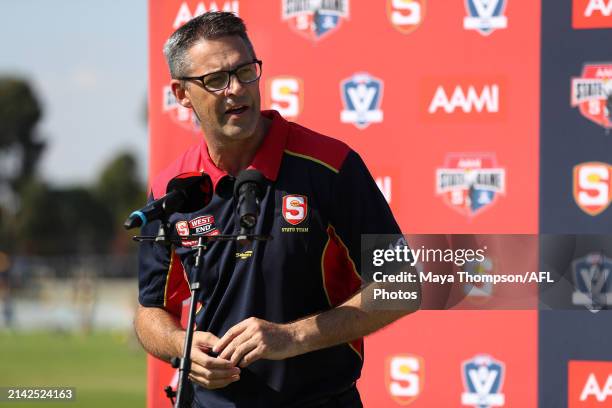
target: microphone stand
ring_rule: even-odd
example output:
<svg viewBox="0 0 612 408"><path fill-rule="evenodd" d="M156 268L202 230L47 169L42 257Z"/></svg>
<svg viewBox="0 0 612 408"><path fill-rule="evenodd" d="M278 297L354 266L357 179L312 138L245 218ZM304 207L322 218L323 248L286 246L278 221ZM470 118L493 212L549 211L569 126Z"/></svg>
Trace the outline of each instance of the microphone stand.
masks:
<svg viewBox="0 0 612 408"><path fill-rule="evenodd" d="M186 331L182 358L174 357L171 361L172 368L179 368L179 376L176 393L170 385L164 388L166 395L173 404L174 408L189 408L190 401L187 399L190 394L187 390L189 389L188 376L191 366L191 350L195 328L196 303L201 289L200 278L204 262L204 252L207 248L208 242L215 241L252 241L259 240L263 241L271 239L272 236L249 234L243 228L238 235L195 236L191 235L187 236L183 236L178 239L174 239L169 237L165 230L163 221L157 236L134 236L133 240L139 242L152 240L156 242L176 244L180 245L183 240L192 240L197 238L198 242L195 247L194 272L190 284L191 300ZM211 351L209 355L216 357Z"/></svg>
<svg viewBox="0 0 612 408"><path fill-rule="evenodd" d="M203 268L203 254L207 247L203 236L199 236L196 248L196 252L194 264L194 273L192 277L192 282L190 282L191 300L184 343L184 347L183 358L179 359L175 357L172 362L172 366L179 369L179 375L175 408L182 408L185 397L186 390L189 386L188 381L188 376L191 366L191 350L195 325L196 304L199 297L199 293L201 289L200 282L200 275Z"/></svg>

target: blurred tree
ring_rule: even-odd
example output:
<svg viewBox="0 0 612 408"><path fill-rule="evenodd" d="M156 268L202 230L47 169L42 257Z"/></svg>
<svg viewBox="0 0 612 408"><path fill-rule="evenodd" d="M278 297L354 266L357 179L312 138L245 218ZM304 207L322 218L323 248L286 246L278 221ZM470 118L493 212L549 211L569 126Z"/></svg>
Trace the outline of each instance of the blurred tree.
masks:
<svg viewBox="0 0 612 408"><path fill-rule="evenodd" d="M31 182L24 188L20 210L17 215L17 228L19 232L17 241L20 252L46 255L84 253L102 253L107 252L115 231L113 225L113 219L111 211L96 198L87 188L79 187L60 189L51 189L41 183Z"/></svg>
<svg viewBox="0 0 612 408"><path fill-rule="evenodd" d="M0 212L2 216L2 221L0 227L0 245L4 248L9 250L15 247L17 230L15 216L21 200L21 194L27 184L34 178L37 165L45 146L44 142L39 141L36 126L42 116L42 110L37 98L26 80L13 77L0 77Z"/></svg>
<svg viewBox="0 0 612 408"><path fill-rule="evenodd" d="M134 155L128 152L122 152L107 164L101 173L95 187L95 194L99 202L104 204L111 213L115 235L115 241L112 248L114 252L126 252L136 248L130 244L130 238L134 233L123 231L122 225L125 220L132 211L143 206L146 200L145 186L138 176L138 166Z"/></svg>
<svg viewBox="0 0 612 408"><path fill-rule="evenodd" d="M42 109L30 86L25 80L8 77L0 77L0 148L6 161L9 157L13 165L8 166L4 163L0 182L9 184L16 194L35 173L37 164L45 147L45 143L39 140L35 128L42 115ZM15 167L8 170L4 167Z"/></svg>

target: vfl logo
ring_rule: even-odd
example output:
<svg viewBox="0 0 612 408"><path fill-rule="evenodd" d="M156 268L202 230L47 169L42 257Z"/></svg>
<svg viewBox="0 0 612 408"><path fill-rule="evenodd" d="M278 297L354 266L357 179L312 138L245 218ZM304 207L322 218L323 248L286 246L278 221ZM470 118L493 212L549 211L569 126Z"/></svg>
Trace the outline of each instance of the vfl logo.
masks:
<svg viewBox="0 0 612 408"><path fill-rule="evenodd" d="M461 400L462 405L468 405L477 408L486 408L503 406L505 401L505 396L501 391L503 384L505 367L504 363L494 360L490 355L477 355L473 359L462 362L462 373L465 392L462 393Z"/></svg>
<svg viewBox="0 0 612 408"><path fill-rule="evenodd" d="M445 166L436 170L436 194L442 196L446 204L464 215L471 216L475 215L495 202L499 194L505 194L505 169L497 166L494 153L487 154L450 154L445 158Z"/></svg>
<svg viewBox="0 0 612 408"><path fill-rule="evenodd" d="M572 274L575 290L572 296L572 302L576 305L584 305L590 310L594 312L598 311L607 306L612 305L612 258L607 257L601 253L590 253L584 257L575 260L572 264Z"/></svg>
<svg viewBox="0 0 612 408"><path fill-rule="evenodd" d="M326 35L338 29L342 20L349 18L349 0L282 0L282 19L289 22L292 29L305 37L316 41L322 38Z"/></svg>
<svg viewBox="0 0 612 408"><path fill-rule="evenodd" d="M301 112L303 104L303 83L300 78L287 76L272 77L266 81L266 103L269 108L278 111L285 119L292 120L296 120Z"/></svg>
<svg viewBox="0 0 612 408"><path fill-rule="evenodd" d="M200 128L200 123L192 109L184 107L178 103L169 85L163 87L163 96L162 100L163 105L162 110L165 114L169 115L173 122L174 122L186 130L195 132L199 132Z"/></svg>
<svg viewBox="0 0 612 408"><path fill-rule="evenodd" d="M385 380L387 390L394 401L401 405L407 405L413 402L423 390L424 380L424 358L415 355L406 354L389 357L386 361Z"/></svg>
<svg viewBox="0 0 612 408"><path fill-rule="evenodd" d="M424 18L426 4L426 0L387 0L387 15L393 27L401 33L404 34L409 34L416 30L421 24Z"/></svg>
<svg viewBox="0 0 612 408"><path fill-rule="evenodd" d="M282 209L282 213L285 220L289 223L293 225L297 225L301 223L306 217L308 213L307 197L303 195L287 195L283 197Z"/></svg>
<svg viewBox="0 0 612 408"><path fill-rule="evenodd" d="M612 200L612 166L606 163L600 162L587 162L576 165L573 170L573 193L576 204L586 213L592 216L596 216L606 210Z"/></svg>
<svg viewBox="0 0 612 408"><path fill-rule="evenodd" d="M468 16L464 17L464 29L469 30L476 30L483 35L490 35L496 29L502 29L507 28L507 17L503 15L506 4L506 0L465 0L466 9Z"/></svg>
<svg viewBox="0 0 612 408"><path fill-rule="evenodd" d="M603 64L584 64L581 77L572 78L571 91L571 106L574 107L578 106L581 114L588 119L598 124L606 129L612 128L612 63L607 63Z"/></svg>
<svg viewBox="0 0 612 408"><path fill-rule="evenodd" d="M207 8L204 1L200 1L196 6L193 13L186 1L182 2L180 7L174 20L173 27L175 30L193 18L203 14L209 11L221 11L232 12L237 15L239 14L239 0L234 0L230 1L224 1L221 8L216 4L222 2L213 1L205 2L209 3Z"/></svg>
<svg viewBox="0 0 612 408"><path fill-rule="evenodd" d="M572 25L574 29L605 28L612 28L612 0L573 0Z"/></svg>
<svg viewBox="0 0 612 408"><path fill-rule="evenodd" d="M364 129L372 123L379 123L383 121L383 112L380 108L383 94L383 81L374 77L367 73L357 73L341 82L341 95L344 109L341 112L341 122L354 124L358 129Z"/></svg>
<svg viewBox="0 0 612 408"><path fill-rule="evenodd" d="M612 362L606 361L580 361L572 360L568 362L568 408L574 408L609 407L612 400Z"/></svg>

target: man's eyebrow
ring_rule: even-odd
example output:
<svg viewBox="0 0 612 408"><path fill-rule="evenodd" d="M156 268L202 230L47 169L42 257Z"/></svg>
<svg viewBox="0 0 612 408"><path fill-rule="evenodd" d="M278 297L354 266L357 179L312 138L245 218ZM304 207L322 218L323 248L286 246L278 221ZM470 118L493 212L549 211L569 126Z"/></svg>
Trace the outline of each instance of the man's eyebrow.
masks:
<svg viewBox="0 0 612 408"><path fill-rule="evenodd" d="M198 77L207 75L212 74L218 72L225 72L233 70L243 65L246 65L253 62L253 60L248 60L246 61L240 62L227 69L223 69L223 68L211 70L198 76Z"/></svg>

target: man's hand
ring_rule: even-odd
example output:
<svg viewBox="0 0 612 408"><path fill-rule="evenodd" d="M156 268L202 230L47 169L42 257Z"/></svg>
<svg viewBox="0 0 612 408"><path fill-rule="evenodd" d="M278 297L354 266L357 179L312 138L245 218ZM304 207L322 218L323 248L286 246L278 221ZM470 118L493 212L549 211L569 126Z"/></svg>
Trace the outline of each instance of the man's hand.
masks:
<svg viewBox="0 0 612 408"><path fill-rule="evenodd" d="M228 330L225 334L213 347L213 351L219 354L220 359L229 360L235 366L245 367L260 359L281 360L299 354L297 350L298 343L296 337L296 333L290 324L278 324L251 317L237 324Z"/></svg>
<svg viewBox="0 0 612 408"><path fill-rule="evenodd" d="M191 354L191 358L192 362L189 377L190 380L208 389L222 388L240 379L240 369L233 363L220 357L215 358L207 354L220 339L208 332L196 331L194 333Z"/></svg>

